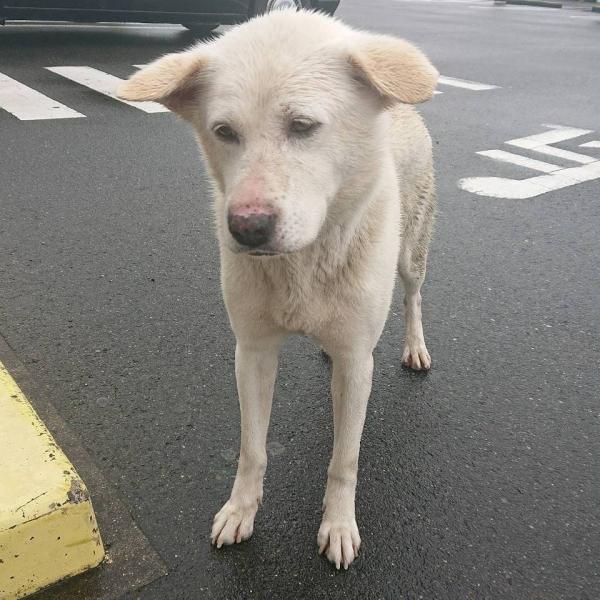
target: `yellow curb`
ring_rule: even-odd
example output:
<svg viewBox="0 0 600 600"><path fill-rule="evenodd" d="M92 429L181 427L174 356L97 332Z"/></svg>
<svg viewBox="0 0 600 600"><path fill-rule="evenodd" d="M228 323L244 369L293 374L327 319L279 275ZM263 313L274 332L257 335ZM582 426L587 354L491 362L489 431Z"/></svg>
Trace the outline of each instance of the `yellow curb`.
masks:
<svg viewBox="0 0 600 600"><path fill-rule="evenodd" d="M97 566L104 559L104 550L87 488L4 366L0 362L0 600L16 600L63 579Z"/></svg>

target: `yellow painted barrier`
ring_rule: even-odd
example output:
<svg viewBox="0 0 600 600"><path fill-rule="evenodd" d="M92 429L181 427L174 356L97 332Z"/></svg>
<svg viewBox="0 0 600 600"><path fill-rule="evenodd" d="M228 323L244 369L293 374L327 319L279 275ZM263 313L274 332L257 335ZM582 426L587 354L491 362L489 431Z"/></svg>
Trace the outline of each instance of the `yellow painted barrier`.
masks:
<svg viewBox="0 0 600 600"><path fill-rule="evenodd" d="M88 491L72 466L4 366L0 362L0 600L16 600L58 581L96 566L104 559L104 550Z"/></svg>

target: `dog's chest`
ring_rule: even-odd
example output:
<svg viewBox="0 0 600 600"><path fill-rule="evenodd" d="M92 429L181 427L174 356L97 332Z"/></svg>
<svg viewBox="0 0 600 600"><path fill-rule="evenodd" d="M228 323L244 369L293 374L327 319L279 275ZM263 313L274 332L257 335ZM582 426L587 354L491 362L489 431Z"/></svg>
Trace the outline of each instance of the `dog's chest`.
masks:
<svg viewBox="0 0 600 600"><path fill-rule="evenodd" d="M262 287L266 316L279 326L288 331L317 337L342 315L349 314L364 300L365 272L369 262L367 248L362 239L356 238L351 248L341 251L333 244L326 245L327 251L319 251L318 247L310 253L287 257L267 263L261 279L264 284Z"/></svg>
<svg viewBox="0 0 600 600"><path fill-rule="evenodd" d="M279 326L290 332L299 333L310 335L316 334L331 317L331 311L326 298L326 294L323 284L313 278L297 277L293 275L271 282L270 291L267 302L269 317Z"/></svg>

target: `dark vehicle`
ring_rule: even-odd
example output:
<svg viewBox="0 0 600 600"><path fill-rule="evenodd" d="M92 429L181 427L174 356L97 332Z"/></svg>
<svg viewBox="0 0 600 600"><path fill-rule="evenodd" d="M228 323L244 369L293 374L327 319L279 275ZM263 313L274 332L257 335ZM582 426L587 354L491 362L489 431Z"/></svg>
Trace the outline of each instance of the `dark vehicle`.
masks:
<svg viewBox="0 0 600 600"><path fill-rule="evenodd" d="M271 10L290 7L318 9L332 14L339 4L339 0L0 0L0 25L6 20L36 20L90 22L111 22L178 23L199 34L207 33L220 24L231 24L241 22L255 15Z"/></svg>

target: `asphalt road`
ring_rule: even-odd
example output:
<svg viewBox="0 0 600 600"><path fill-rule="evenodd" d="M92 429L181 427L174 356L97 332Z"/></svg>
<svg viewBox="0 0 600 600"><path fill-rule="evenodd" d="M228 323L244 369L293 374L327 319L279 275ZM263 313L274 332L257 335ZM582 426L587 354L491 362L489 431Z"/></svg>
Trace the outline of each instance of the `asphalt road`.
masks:
<svg viewBox="0 0 600 600"><path fill-rule="evenodd" d="M459 188L460 178L488 176L525 179L542 173L475 154L496 149L565 167L582 166L565 158L507 145L505 141L550 131L545 123L596 131L551 145L600 160L600 148L579 145L600 139L600 17L579 11L491 6L490 2L344 1L338 15L355 26L402 35L421 46L444 75L499 86L478 91L448 86L422 109L435 141L440 208L424 294L424 328L435 366L426 377L401 369L402 330L399 294L375 356L376 372L362 446L356 513L364 544L359 560L346 572L336 572L316 551L316 535L332 437L328 366L308 340L293 339L283 353L275 396L264 501L250 542L218 552L208 544L211 517L228 495L234 475L239 421L234 379L234 344L220 296L217 254L206 179L191 132L170 114L146 114L44 69L49 66L89 66L122 78L158 54L186 47L193 39L180 28L12 26L0 30L0 72L83 114L85 118L24 121L0 109L0 332L82 448L71 457L88 481L110 553L114 550L116 567L80 580L90 587L60 587L47 598L228 599L350 598L355 599L595 599L600 595L600 244L600 178L520 200L481 196ZM134 521L145 541L123 534L117 516ZM144 577L135 577L150 547L158 554ZM109 508L107 489L121 504ZM134 562L120 566L124 553Z"/></svg>

